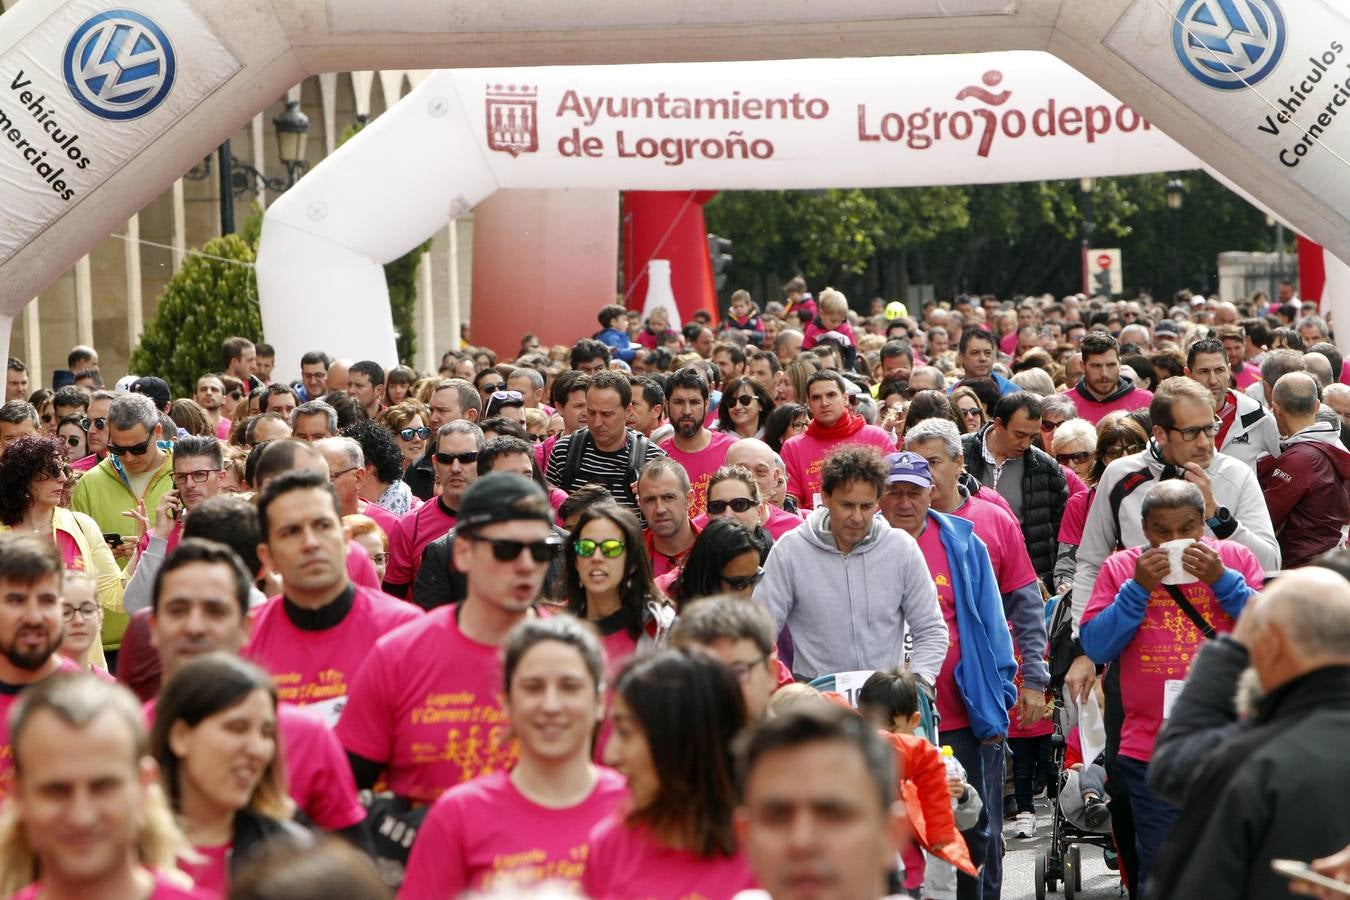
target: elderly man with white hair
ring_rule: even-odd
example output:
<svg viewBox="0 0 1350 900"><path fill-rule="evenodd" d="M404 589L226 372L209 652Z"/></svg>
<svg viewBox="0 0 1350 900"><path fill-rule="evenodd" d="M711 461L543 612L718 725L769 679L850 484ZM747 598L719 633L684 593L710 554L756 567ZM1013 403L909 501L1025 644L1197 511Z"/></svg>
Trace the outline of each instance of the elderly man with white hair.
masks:
<svg viewBox="0 0 1350 900"><path fill-rule="evenodd" d="M745 438L737 441L728 448L725 459L726 466L739 465L749 470L755 478L762 497L769 501L770 515L764 526L775 540L802 524L803 520L797 513L783 509L781 504L784 496L786 483L786 469L781 457L762 441L754 438ZM701 528L703 522L696 520L695 525Z"/></svg>

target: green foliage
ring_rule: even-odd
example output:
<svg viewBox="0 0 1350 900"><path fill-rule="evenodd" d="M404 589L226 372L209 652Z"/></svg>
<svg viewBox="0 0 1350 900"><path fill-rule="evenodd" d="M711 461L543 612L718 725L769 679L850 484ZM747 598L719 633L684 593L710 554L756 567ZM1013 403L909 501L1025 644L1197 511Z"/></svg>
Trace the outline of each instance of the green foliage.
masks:
<svg viewBox="0 0 1350 900"><path fill-rule="evenodd" d="M165 378L175 396L190 396L200 375L221 370L221 342L232 336L243 336L255 341L261 340L262 330L254 268L255 248L238 235L230 234L207 242L199 253L190 254L160 296L155 316L146 325L139 344L130 357L130 371Z"/></svg>

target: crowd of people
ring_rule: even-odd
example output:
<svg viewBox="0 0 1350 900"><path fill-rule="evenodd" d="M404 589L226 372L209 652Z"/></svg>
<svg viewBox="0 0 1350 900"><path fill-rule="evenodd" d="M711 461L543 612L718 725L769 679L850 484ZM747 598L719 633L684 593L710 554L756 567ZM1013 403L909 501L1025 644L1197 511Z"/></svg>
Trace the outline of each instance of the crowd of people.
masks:
<svg viewBox="0 0 1350 900"><path fill-rule="evenodd" d="M1350 880L1347 740L1350 736L1350 376L1325 321L1285 283L1275 299L961 296L914 310L876 299L864 315L840 292L794 279L763 309L738 290L721 322L702 312L677 330L669 312L603 307L595 336L549 348L527 333L511 361L466 343L446 353L436 374L306 352L294 384L274 379L275 352L242 336L223 341L219 367L178 398L161 372L132 374L105 385L95 347L77 346L50 389L10 358L0 425L0 895L24 897L443 897L557 886L598 898L1000 898L1006 839L1036 836L1036 791L1059 786L1052 734L1075 734L1083 708L1100 707L1107 727L1101 781L1082 802L1113 838L1112 861L1132 897L1281 897L1292 885L1271 860L1311 860L1328 878Z"/></svg>

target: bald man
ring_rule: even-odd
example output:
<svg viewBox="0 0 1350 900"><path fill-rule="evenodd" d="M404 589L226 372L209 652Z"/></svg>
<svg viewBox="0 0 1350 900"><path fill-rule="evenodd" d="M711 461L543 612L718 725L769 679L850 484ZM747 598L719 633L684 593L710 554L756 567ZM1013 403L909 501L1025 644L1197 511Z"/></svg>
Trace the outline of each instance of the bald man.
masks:
<svg viewBox="0 0 1350 900"><path fill-rule="evenodd" d="M1318 420L1318 383L1307 372L1291 372L1280 377L1271 392L1271 408L1281 435L1283 451L1279 456L1258 462L1257 473L1281 548L1283 566L1297 569L1342 542L1342 531L1350 521L1350 454L1340 440L1340 424Z"/></svg>
<svg viewBox="0 0 1350 900"><path fill-rule="evenodd" d="M745 438L737 441L728 448L725 464L743 466L753 474L759 487L761 497L767 499L770 505L770 515L765 527L776 541L784 534L800 525L803 520L797 513L783 509L775 500L782 497L786 480L785 466L781 457L762 441L754 438Z"/></svg>
<svg viewBox="0 0 1350 900"><path fill-rule="evenodd" d="M1154 897L1260 898L1287 896L1287 880L1271 871L1272 858L1312 859L1340 850L1350 832L1350 754L1343 752L1350 738L1350 582L1329 568L1309 567L1284 574L1268 591L1248 604L1233 634L1205 642L1156 747L1150 778L1155 789L1167 793L1184 808L1169 837L1169 847L1154 871ZM1234 696L1238 689L1253 700L1251 714L1240 722Z"/></svg>

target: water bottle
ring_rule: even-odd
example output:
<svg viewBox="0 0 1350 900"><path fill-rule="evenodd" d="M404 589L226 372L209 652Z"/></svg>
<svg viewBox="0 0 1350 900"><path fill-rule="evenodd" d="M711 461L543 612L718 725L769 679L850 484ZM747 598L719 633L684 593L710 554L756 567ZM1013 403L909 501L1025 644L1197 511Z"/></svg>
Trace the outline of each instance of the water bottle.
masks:
<svg viewBox="0 0 1350 900"><path fill-rule="evenodd" d="M964 782L967 776L966 770L954 754L954 749L949 745L944 745L939 749L946 770L947 778L959 778ZM959 804L958 798L952 798L951 804L954 810Z"/></svg>

